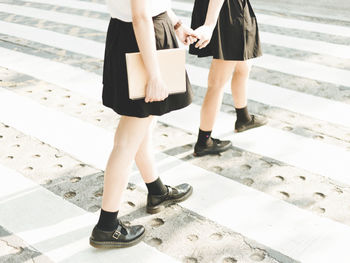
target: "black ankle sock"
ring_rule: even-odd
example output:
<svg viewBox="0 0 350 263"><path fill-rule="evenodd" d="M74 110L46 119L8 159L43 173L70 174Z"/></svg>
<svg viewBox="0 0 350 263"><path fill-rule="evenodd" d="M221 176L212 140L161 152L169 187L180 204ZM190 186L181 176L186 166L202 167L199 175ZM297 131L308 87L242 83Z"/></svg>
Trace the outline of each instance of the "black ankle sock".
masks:
<svg viewBox="0 0 350 263"><path fill-rule="evenodd" d="M197 142L198 144L203 146L206 145L211 136L212 131L202 131L200 128L199 130Z"/></svg>
<svg viewBox="0 0 350 263"><path fill-rule="evenodd" d="M239 108L235 108L237 117L237 122L244 123L251 121L251 117L248 111L247 105L246 107L238 109Z"/></svg>
<svg viewBox="0 0 350 263"><path fill-rule="evenodd" d="M114 212L112 212L104 211L102 208L101 211L98 223L97 222L97 227L102 230L105 231L111 231L115 230L118 226L119 224L117 219L118 213L120 211Z"/></svg>
<svg viewBox="0 0 350 263"><path fill-rule="evenodd" d="M158 179L153 182L149 183L146 183L146 186L148 190L148 193L152 195L162 195L166 194L168 190L167 190L166 186L162 183L161 179L158 176Z"/></svg>

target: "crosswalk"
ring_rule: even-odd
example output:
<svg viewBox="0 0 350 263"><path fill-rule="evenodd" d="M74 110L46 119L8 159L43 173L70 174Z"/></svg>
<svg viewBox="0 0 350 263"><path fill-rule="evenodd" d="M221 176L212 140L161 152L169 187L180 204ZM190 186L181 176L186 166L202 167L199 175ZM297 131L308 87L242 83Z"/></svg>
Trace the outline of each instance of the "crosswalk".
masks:
<svg viewBox="0 0 350 263"><path fill-rule="evenodd" d="M350 224L338 222L325 216L321 216L302 207L280 199L268 193L240 183L187 161L163 152L157 152L156 159L164 181L174 184L184 181L191 183L196 188L192 198L181 204L183 208L254 241L269 252L279 262L350 262L346 247L350 242ZM198 262L185 260L180 250L175 258L170 256L160 248L156 249L147 241L126 250L96 251L88 246L88 238L97 215L59 197L17 171L3 165L0 157L0 225L55 262L110 262L118 258L118 262ZM329 184L350 185L349 173L350 163L349 138L337 138L337 144L331 131L322 135L330 140L317 140L300 133L280 129L279 120L270 119L270 125L239 134L233 134L234 114L221 111L213 135L232 140L234 145L245 152L268 158L317 176L320 184ZM82 162L103 170L112 146L113 132L66 113L50 105L44 105L0 83L0 122L63 151ZM7 70L46 82L58 89L64 89L85 98L100 102L102 87L100 75L69 63L64 57L58 62L39 54L31 54L9 47L0 37L0 73ZM325 123L334 129L341 129L350 132L350 106L348 102L309 94L272 83L252 79L249 83L249 97L252 103L257 103L302 117L306 117ZM92 32L105 32L108 25L108 17L99 18L87 15L85 11L107 14L105 5L89 1L67 0L25 0L25 5L0 1L0 13L42 20L61 25L83 28ZM69 33L57 32L49 27L41 28L15 20L3 19L0 23L0 34L65 51L101 62L103 58L104 41L89 39ZM286 74L296 79L305 79L341 87L345 90L350 88L350 74L346 67L334 67L297 58L288 58L272 53L254 61L254 66L281 75ZM342 65L350 65L350 46L301 37L290 36L269 32L261 32L263 43L332 58ZM325 33L346 39L350 37L350 28L282 17L275 15L257 13L259 22L267 25L310 32ZM193 104L186 108L160 117L159 122L170 127L175 132L198 133L200 105ZM208 66L198 66L193 59L186 65L192 84L205 89ZM183 21L188 22L193 2L172 1L173 8L181 12ZM138 172L134 169L130 181L140 187L144 187ZM63 11L55 7L84 11L75 14ZM53 10L41 8L35 4L44 4L52 6ZM228 84L225 88L226 95L231 92ZM304 128L312 131L312 125ZM209 263L209 258L201 261Z"/></svg>

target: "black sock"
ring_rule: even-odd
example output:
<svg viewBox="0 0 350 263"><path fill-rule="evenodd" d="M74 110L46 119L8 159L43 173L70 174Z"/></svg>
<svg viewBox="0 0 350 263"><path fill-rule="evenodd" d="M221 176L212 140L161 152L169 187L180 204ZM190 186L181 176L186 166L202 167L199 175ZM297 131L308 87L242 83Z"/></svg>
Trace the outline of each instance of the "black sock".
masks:
<svg viewBox="0 0 350 263"><path fill-rule="evenodd" d="M146 183L146 186L148 190L148 193L152 195L163 195L167 193L167 188L162 182L159 176L156 180L150 183Z"/></svg>
<svg viewBox="0 0 350 263"><path fill-rule="evenodd" d="M248 111L247 105L246 107L238 109L239 108L235 108L237 117L237 122L244 123L251 121L251 117Z"/></svg>
<svg viewBox="0 0 350 263"><path fill-rule="evenodd" d="M199 130L197 142L198 144L203 146L206 145L211 136L212 131L202 131L200 128Z"/></svg>
<svg viewBox="0 0 350 263"><path fill-rule="evenodd" d="M118 213L120 211L114 212L112 212L104 211L102 208L101 211L98 223L97 222L97 227L102 230L105 231L111 231L115 230L118 226L119 224L117 219Z"/></svg>

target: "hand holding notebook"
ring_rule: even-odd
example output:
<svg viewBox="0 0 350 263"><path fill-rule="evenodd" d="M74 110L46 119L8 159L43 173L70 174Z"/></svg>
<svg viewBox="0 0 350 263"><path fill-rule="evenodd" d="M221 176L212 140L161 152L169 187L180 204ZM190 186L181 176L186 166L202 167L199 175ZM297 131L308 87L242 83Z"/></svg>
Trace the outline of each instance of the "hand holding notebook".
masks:
<svg viewBox="0 0 350 263"><path fill-rule="evenodd" d="M185 59L185 50L177 48L173 49L157 50L156 52L162 78L167 87L170 94L182 93L186 92L186 82ZM126 59L128 80L129 90L129 98L133 100L145 98L147 82L148 82L146 70L140 52L136 53L126 53Z"/></svg>

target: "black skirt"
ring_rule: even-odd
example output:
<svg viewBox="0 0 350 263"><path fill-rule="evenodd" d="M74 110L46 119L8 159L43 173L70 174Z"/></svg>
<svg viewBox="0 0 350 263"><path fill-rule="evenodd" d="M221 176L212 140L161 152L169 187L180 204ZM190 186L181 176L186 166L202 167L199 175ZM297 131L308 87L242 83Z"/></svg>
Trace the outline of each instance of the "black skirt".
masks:
<svg viewBox="0 0 350 263"><path fill-rule="evenodd" d="M110 21L107 34L103 74L103 92L102 96L103 104L121 115L137 117L147 117L151 115L162 115L168 112L186 107L191 103L192 97L192 91L186 72L187 84L187 88L185 93L171 95L163 101L149 103L145 103L144 99L133 100L129 99L127 74L125 54L139 51L132 24L127 22L112 18ZM153 18L157 49L166 49L177 48L178 45L172 24L166 12Z"/></svg>
<svg viewBox="0 0 350 263"><path fill-rule="evenodd" d="M189 53L201 57L212 56L216 59L229 60L236 60L241 61L257 57L262 55L257 21L249 0L225 0L221 9L216 26L213 32L212 38L210 42L205 48L201 49L195 48L193 43L190 47ZM195 0L192 16L191 28L196 29L204 24L208 8L209 0Z"/></svg>

